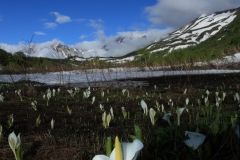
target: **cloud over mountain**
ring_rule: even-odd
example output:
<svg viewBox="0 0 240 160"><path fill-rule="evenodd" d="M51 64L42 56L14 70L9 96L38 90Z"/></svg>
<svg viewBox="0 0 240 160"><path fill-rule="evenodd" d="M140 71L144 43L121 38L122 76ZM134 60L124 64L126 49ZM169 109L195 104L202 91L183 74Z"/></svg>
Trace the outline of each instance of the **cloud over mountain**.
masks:
<svg viewBox="0 0 240 160"><path fill-rule="evenodd" d="M168 33L172 31L171 27L163 30L151 29L150 29L146 31L123 32L119 32L116 34L118 35L106 37L103 30L99 30L96 32L97 38L95 41L85 41L77 43L70 46L72 47L86 51L83 56L86 58L88 57L92 57L99 56L99 57L122 56L126 54L141 48L149 44L155 40L160 38ZM123 39L121 43L116 41L118 38Z"/></svg>
<svg viewBox="0 0 240 160"><path fill-rule="evenodd" d="M229 9L239 7L240 5L240 1L238 0L176 0L158 0L158 1L155 5L146 7L145 12L149 21L152 22L153 26L167 26L172 27L176 29L178 29L191 21L202 14L209 14L218 11L224 10L227 8Z"/></svg>

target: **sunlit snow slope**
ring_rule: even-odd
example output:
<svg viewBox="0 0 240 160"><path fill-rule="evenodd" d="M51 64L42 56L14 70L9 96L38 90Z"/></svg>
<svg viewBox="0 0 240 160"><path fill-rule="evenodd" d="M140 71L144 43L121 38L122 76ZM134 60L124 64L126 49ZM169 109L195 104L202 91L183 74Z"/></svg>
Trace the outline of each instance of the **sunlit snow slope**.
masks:
<svg viewBox="0 0 240 160"><path fill-rule="evenodd" d="M218 12L208 15L203 14L198 18L180 29L158 40L154 43L148 46L147 49L150 53L155 53L160 51L167 50L170 52L173 50L181 49L190 46L198 44L203 41L207 39L211 36L215 34L221 29L225 26L232 22L237 15L236 14L236 9L231 10L219 12Z"/></svg>

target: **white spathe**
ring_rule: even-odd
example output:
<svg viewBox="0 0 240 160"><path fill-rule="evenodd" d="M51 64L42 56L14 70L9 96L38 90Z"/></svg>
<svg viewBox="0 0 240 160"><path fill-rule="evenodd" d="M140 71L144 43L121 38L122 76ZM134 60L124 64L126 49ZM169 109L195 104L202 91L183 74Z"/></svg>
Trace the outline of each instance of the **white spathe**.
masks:
<svg viewBox="0 0 240 160"><path fill-rule="evenodd" d="M168 121L166 122L170 123L170 116L173 114L170 113L165 114L162 118L162 119Z"/></svg>
<svg viewBox="0 0 240 160"><path fill-rule="evenodd" d="M196 150L204 141L206 137L206 136L200 133L195 132L185 131L185 136L188 135L189 139L184 141L185 144L190 147L194 150Z"/></svg>
<svg viewBox="0 0 240 160"><path fill-rule="evenodd" d="M144 100L141 100L141 107L143 108L144 114L148 115L146 114L148 114L148 110L147 105Z"/></svg>
<svg viewBox="0 0 240 160"><path fill-rule="evenodd" d="M136 160L138 155L140 151L144 146L142 142L140 140L136 139L131 143L126 142L122 142L121 144L123 159L124 160ZM97 155L92 159L95 160L116 160L115 153L115 147L111 153L110 157L108 157L105 155Z"/></svg>
<svg viewBox="0 0 240 160"><path fill-rule="evenodd" d="M3 102L4 98L0 93L0 101Z"/></svg>
<svg viewBox="0 0 240 160"><path fill-rule="evenodd" d="M184 108L177 108L176 112L177 116L178 126L180 126L180 117L184 109L187 109L183 107Z"/></svg>
<svg viewBox="0 0 240 160"><path fill-rule="evenodd" d="M20 134L19 133L17 137L14 132L13 130L13 132L9 134L8 139L9 145L11 149L15 152L16 148L17 149L21 142L20 138Z"/></svg>
<svg viewBox="0 0 240 160"><path fill-rule="evenodd" d="M155 119L156 111L152 108L150 108L149 113L150 118L152 125L155 125Z"/></svg>

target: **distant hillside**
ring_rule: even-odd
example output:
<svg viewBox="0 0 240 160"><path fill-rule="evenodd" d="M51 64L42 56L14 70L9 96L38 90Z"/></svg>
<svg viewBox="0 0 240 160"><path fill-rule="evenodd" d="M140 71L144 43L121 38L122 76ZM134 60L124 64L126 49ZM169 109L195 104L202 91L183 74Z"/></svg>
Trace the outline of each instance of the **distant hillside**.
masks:
<svg viewBox="0 0 240 160"><path fill-rule="evenodd" d="M163 62L190 61L194 62L199 61L207 61L240 52L240 8L213 13L209 15L202 15L198 18L176 31L171 33L150 45L138 51L141 55L137 59L141 61L156 62Z"/></svg>
<svg viewBox="0 0 240 160"><path fill-rule="evenodd" d="M72 64L72 62L67 59L53 59L41 57L40 58L27 56L22 52L17 52L13 54L6 51L2 49L0 49L0 74L5 73L9 74L16 73L29 73L51 71L61 71L63 68L63 66L65 70L69 70L73 69Z"/></svg>

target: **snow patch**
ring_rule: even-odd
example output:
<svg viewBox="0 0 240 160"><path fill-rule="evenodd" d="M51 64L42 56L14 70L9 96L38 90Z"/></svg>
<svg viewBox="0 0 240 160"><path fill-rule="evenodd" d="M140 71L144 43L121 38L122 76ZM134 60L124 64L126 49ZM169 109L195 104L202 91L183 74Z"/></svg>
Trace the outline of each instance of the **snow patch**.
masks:
<svg viewBox="0 0 240 160"><path fill-rule="evenodd" d="M154 53L160 51L168 49L170 47L163 47L165 48L160 48L152 51L149 53Z"/></svg>

